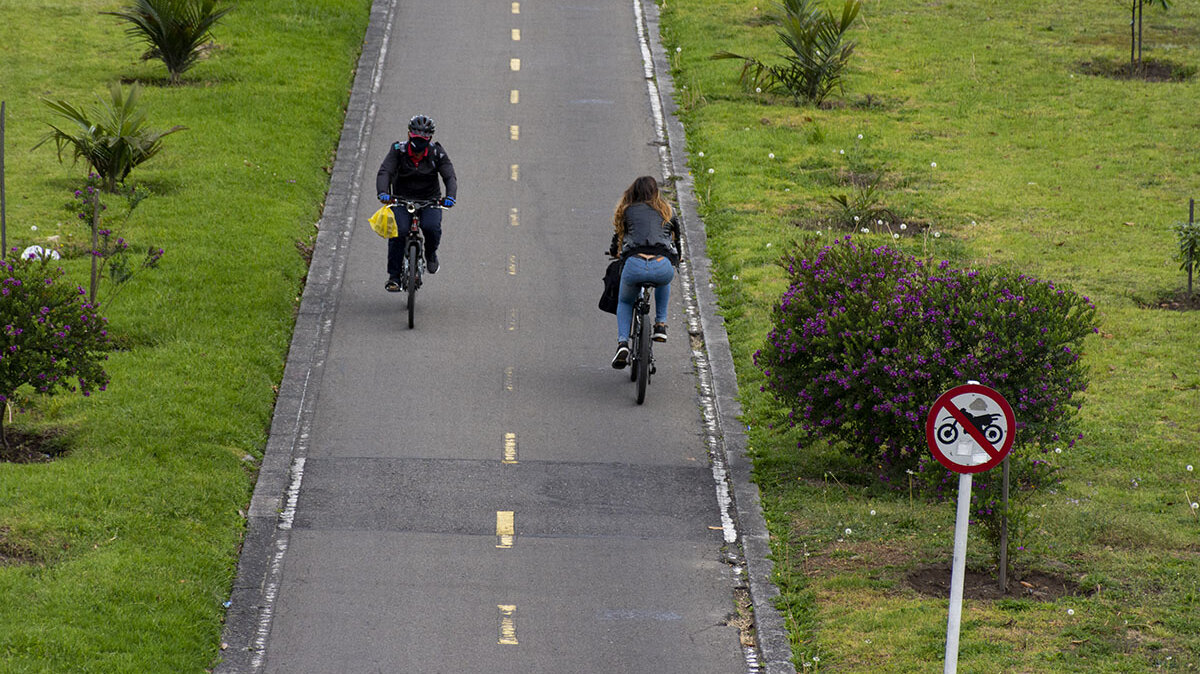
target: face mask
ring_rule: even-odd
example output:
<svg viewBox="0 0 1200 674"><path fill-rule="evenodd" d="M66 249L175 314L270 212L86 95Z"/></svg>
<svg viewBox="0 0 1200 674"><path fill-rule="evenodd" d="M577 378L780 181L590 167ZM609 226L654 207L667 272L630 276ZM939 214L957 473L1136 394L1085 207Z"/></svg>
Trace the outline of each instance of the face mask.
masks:
<svg viewBox="0 0 1200 674"><path fill-rule="evenodd" d="M430 145L430 139L413 136L409 138L409 145L414 152L419 154L425 151Z"/></svg>

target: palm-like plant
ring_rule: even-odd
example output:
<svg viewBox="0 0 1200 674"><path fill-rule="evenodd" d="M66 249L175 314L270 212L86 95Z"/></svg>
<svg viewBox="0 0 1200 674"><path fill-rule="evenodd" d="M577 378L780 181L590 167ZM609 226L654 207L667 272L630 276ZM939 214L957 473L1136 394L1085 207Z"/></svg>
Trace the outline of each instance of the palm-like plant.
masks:
<svg viewBox="0 0 1200 674"><path fill-rule="evenodd" d="M206 45L211 39L211 28L234 7L216 8L217 0L134 0L121 11L100 12L104 14L115 16L129 23L126 33L136 41L145 43L149 48L142 56L143 60L157 59L162 61L167 68L171 83L178 84L182 74L193 66L203 53Z"/></svg>
<svg viewBox="0 0 1200 674"><path fill-rule="evenodd" d="M843 72L857 44L845 36L861 10L861 0L845 0L840 18L830 10L821 10L813 0L784 0L778 5L785 14L777 18L779 39L791 52L784 55L785 62L781 65L772 65L755 58L724 51L713 54L713 59L738 59L744 62L741 78L743 84L790 96L797 103L805 102L820 104L834 89L842 87Z"/></svg>
<svg viewBox="0 0 1200 674"><path fill-rule="evenodd" d="M115 192L117 184L123 182L132 169L156 155L161 150L163 137L187 127L177 125L165 131L156 131L146 126L146 112L138 106L139 88L135 83L126 95L119 84L114 82L110 87L110 99L97 96L97 104L85 110L62 100L43 99L44 104L67 123L62 125L49 124L51 130L33 148L54 140L61 162L64 150L71 148L74 160L84 159L102 180L102 188L108 192Z"/></svg>

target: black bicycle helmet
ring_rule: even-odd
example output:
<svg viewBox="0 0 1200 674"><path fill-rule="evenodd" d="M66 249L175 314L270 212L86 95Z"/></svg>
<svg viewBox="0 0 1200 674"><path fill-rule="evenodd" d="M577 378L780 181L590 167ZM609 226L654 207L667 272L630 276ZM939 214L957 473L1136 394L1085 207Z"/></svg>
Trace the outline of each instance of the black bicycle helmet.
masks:
<svg viewBox="0 0 1200 674"><path fill-rule="evenodd" d="M435 124L433 119L424 115L417 115L411 118L408 127L409 132L423 136L430 137L435 133Z"/></svg>

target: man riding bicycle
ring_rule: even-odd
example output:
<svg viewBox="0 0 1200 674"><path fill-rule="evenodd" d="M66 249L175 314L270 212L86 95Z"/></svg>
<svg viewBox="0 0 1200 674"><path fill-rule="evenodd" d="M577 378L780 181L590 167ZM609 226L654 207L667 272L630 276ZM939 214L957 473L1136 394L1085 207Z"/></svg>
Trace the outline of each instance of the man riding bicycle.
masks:
<svg viewBox="0 0 1200 674"><path fill-rule="evenodd" d="M650 176L643 176L636 179L626 190L614 213L613 223L614 231L609 252L610 256L624 259L617 309L618 331L618 347L610 365L616 369L623 369L628 363L630 330L639 284L649 283L655 286L655 317L652 340L664 343L667 339L667 312L671 281L680 258L680 227L670 205L662 195L656 180Z"/></svg>
<svg viewBox="0 0 1200 674"><path fill-rule="evenodd" d="M449 208L456 204L457 182L452 162L440 144L431 141L436 128L432 118L419 114L409 120L407 141L393 143L377 174L378 199L385 204L395 199L440 201L442 207ZM437 255L441 237L441 210L435 207L426 207L417 212L425 241L426 268L430 274L436 273L440 267ZM405 252L405 240L403 236L388 238L387 282L384 288L391 292L399 292ZM438 180L439 174L445 186L446 195L443 199Z"/></svg>

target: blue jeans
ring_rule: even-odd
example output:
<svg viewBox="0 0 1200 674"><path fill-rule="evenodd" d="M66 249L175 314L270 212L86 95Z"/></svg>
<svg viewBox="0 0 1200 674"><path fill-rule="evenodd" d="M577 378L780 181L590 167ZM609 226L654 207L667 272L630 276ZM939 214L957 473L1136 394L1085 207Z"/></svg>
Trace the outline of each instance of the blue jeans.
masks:
<svg viewBox="0 0 1200 674"><path fill-rule="evenodd" d="M399 277L403 269L403 263L406 252L406 245L411 218L407 211L398 207L392 207L396 218L399 236L387 239L388 247L387 272L390 277ZM435 256L440 243L441 234L442 210L435 208L426 208L416 211L424 238L425 260Z"/></svg>
<svg viewBox="0 0 1200 674"><path fill-rule="evenodd" d="M666 323L671 280L676 272L671 262L666 256L658 260L648 260L632 254L625 262L622 272L617 310L618 332L618 341L629 341L633 314L633 306L639 293L638 284L647 282L655 285L655 323Z"/></svg>

